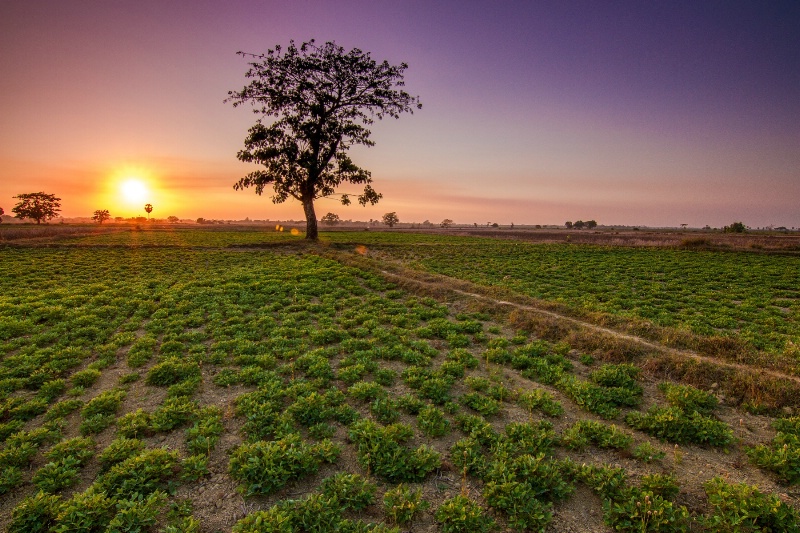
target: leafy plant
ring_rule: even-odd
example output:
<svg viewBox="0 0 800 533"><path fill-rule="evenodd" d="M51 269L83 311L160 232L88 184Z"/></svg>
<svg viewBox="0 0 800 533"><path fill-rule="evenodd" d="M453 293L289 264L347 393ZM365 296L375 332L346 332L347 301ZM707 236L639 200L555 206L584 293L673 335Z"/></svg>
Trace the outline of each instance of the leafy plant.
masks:
<svg viewBox="0 0 800 533"><path fill-rule="evenodd" d="M383 501L385 513L393 523L400 524L406 524L411 522L416 514L427 509L430 504L426 500L422 499L422 492L420 488L412 489L402 483L394 488L389 490L384 494Z"/></svg>
<svg viewBox="0 0 800 533"><path fill-rule="evenodd" d="M646 413L632 412L627 415L626 422L632 427L643 431L658 438L679 444L684 443L704 444L719 447L728 447L734 442L734 436L732 431L724 422L707 417L695 411L688 413L676 407L669 407L665 408L653 406Z"/></svg>
<svg viewBox="0 0 800 533"><path fill-rule="evenodd" d="M520 394L517 399L517 403L524 408L530 411L536 410L541 412L550 417L556 417L561 415L565 412L563 406L555 400L552 394L542 389L534 389Z"/></svg>
<svg viewBox="0 0 800 533"><path fill-rule="evenodd" d="M417 423L420 429L426 436L434 438L443 436L449 432L450 428L450 423L441 410L433 406L429 406L420 410L417 416Z"/></svg>
<svg viewBox="0 0 800 533"><path fill-rule="evenodd" d="M629 447L633 441L632 436L620 430L617 426L604 424L600 422L588 420L580 420L562 433L561 442L564 446L573 449L581 449L592 443L601 448L613 448L620 449Z"/></svg>
<svg viewBox="0 0 800 533"><path fill-rule="evenodd" d="M709 501L710 513L701 521L707 528L720 533L751 533L766 531L800 531L800 512L783 502L776 496L763 494L755 487L744 484L730 484L717 477L706 482L704 486Z"/></svg>
<svg viewBox="0 0 800 533"><path fill-rule="evenodd" d="M332 462L338 457L340 450L328 440L315 445L310 445L302 441L298 434L289 434L278 440L270 442L260 441L242 444L232 451L229 466L232 477L243 483L241 487L246 496L258 494L269 494L285 486L288 482L316 472L323 462Z"/></svg>
<svg viewBox="0 0 800 533"><path fill-rule="evenodd" d="M359 462L372 473L392 482L416 482L421 481L429 474L440 466L441 460L440 456L436 451L424 445L412 450L402 444L412 438L413 432L409 426L402 424L394 424L387 426L380 426L373 421L366 419L362 419L352 425L349 432L349 438L356 443Z"/></svg>
<svg viewBox="0 0 800 533"><path fill-rule="evenodd" d="M490 517L485 515L482 509L477 503L462 495L458 495L443 502L436 511L435 518L440 525L440 530L444 533L489 533L497 528L496 522Z"/></svg>
<svg viewBox="0 0 800 533"><path fill-rule="evenodd" d="M718 399L712 394L698 389L689 385L675 384L663 382L658 387L665 395L667 401L670 405L688 412L695 411L705 415L710 415L718 404Z"/></svg>

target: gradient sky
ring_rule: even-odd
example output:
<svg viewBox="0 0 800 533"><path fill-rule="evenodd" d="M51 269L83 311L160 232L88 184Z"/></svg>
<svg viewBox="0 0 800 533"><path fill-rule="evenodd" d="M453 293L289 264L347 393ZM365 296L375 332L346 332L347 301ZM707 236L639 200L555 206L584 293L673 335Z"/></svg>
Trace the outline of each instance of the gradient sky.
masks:
<svg viewBox="0 0 800 533"><path fill-rule="evenodd" d="M253 219L303 219L302 207L293 200L279 206L249 190L233 191L232 184L256 166L242 164L235 156L256 117L246 108L222 104L228 90L242 88L247 64L236 51L263 52L276 45L313 38L369 51L374 59L409 63L405 89L421 98L423 110L373 126L374 148L353 148L353 160L373 172L374 186L385 198L375 207L343 206L331 199L317 201L318 217L332 210L344 219L367 220L395 210L402 222L450 219L460 223L562 224L565 220L596 219L600 224L721 226L739 220L750 226L800 226L800 1L616 1L338 1L2 0L0 14L0 204L9 215L16 194L41 190L61 196L64 216L90 216L95 209L108 208L113 216L144 215L141 201L126 202L119 189L122 179L137 175L151 186L147 198L158 217Z"/></svg>

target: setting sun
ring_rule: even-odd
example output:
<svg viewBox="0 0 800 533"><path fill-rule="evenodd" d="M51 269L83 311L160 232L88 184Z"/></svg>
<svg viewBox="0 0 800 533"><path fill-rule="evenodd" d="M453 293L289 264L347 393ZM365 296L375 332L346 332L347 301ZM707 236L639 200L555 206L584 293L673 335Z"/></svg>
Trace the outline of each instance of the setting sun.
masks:
<svg viewBox="0 0 800 533"><path fill-rule="evenodd" d="M148 195L148 190L144 182L136 178L130 178L123 182L120 187L122 192L124 201L130 204L137 204L146 200Z"/></svg>

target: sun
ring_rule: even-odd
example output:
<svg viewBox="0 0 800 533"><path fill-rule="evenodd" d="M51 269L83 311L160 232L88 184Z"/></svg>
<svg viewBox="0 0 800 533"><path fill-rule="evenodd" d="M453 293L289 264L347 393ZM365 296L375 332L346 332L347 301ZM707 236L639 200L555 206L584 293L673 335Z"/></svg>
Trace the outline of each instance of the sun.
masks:
<svg viewBox="0 0 800 533"><path fill-rule="evenodd" d="M131 204L136 204L146 201L148 194L148 188L142 180L138 178L128 178L120 184L120 188L126 203Z"/></svg>

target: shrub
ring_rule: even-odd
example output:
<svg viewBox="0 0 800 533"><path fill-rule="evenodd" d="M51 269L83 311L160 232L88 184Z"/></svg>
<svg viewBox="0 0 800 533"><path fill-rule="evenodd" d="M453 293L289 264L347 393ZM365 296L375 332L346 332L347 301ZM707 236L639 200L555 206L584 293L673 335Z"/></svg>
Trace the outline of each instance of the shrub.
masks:
<svg viewBox="0 0 800 533"><path fill-rule="evenodd" d="M645 462L650 462L656 460L662 460L665 456L665 452L662 451L653 446L649 441L644 441L633 449L632 453L635 458Z"/></svg>
<svg viewBox="0 0 800 533"><path fill-rule="evenodd" d="M373 421L366 419L362 419L352 425L349 432L349 438L356 443L359 462L371 472L391 482L415 482L422 481L427 475L440 466L441 460L440 455L435 451L424 445L412 450L402 444L413 436L413 431L409 426L402 424L394 424L387 426L380 426Z"/></svg>
<svg viewBox="0 0 800 533"><path fill-rule="evenodd" d="M552 394L542 389L534 389L520 394L517 400L518 404L529 411L537 410L551 417L556 417L561 415L564 411L563 406L555 400Z"/></svg>
<svg viewBox="0 0 800 533"><path fill-rule="evenodd" d="M105 491L100 490L94 486L81 493L76 494L61 506L56 521L58 525L50 530L56 533L70 533L80 531L92 532L105 530L115 513L114 499L110 498Z"/></svg>
<svg viewBox="0 0 800 533"><path fill-rule="evenodd" d="M640 369L634 365L626 363L627 364L604 364L599 369L592 371L589 375L590 380L599 385L606 387L618 387L641 392L641 388L636 381L640 373Z"/></svg>
<svg viewBox="0 0 800 533"><path fill-rule="evenodd" d="M664 393L668 403L687 412L696 411L702 414L707 415L711 414L718 404L718 399L712 394L695 388L689 385L682 385L665 382L660 384L658 388Z"/></svg>
<svg viewBox="0 0 800 533"><path fill-rule="evenodd" d="M185 361L174 358L169 358L153 366L147 374L145 382L149 385L155 385L166 386L173 385L179 382L192 377L201 377L201 371L199 365L195 362Z"/></svg>
<svg viewBox="0 0 800 533"><path fill-rule="evenodd" d="M49 531L51 527L55 525L55 519L58 513L61 502L60 496L48 494L40 491L35 495L27 498L14 508L11 514L11 520L7 528L8 533L45 533Z"/></svg>
<svg viewBox="0 0 800 533"><path fill-rule="evenodd" d="M399 406L397 402L389 398L378 398L370 404L370 411L378 421L384 424L389 424L398 420L400 416L398 409Z"/></svg>
<svg viewBox="0 0 800 533"><path fill-rule="evenodd" d="M154 449L143 451L116 464L98 478L96 485L108 494L120 499L129 499L139 495L145 496L162 489L166 488L166 482L173 476L179 465L179 459L176 452L171 452L165 449Z"/></svg>
<svg viewBox="0 0 800 533"><path fill-rule="evenodd" d="M321 487L322 494L336 501L340 510L351 510L358 511L374 503L377 486L370 482L362 476L358 474L352 474L341 472L323 480Z"/></svg>
<svg viewBox="0 0 800 533"><path fill-rule="evenodd" d="M102 471L106 471L115 465L143 452L146 448L146 443L139 439L119 437L113 441L99 454L98 459L100 463Z"/></svg>
<svg viewBox="0 0 800 533"><path fill-rule="evenodd" d="M704 486L711 510L702 522L710 530L723 533L746 533L767 531L800 532L800 515L797 510L783 502L776 496L763 494L755 487L744 484L729 484L719 477L708 481Z"/></svg>
<svg viewBox="0 0 800 533"><path fill-rule="evenodd" d="M501 405L498 401L483 395L477 392L473 392L462 395L460 399L463 404L485 416L490 416L496 414L499 410Z"/></svg>
<svg viewBox="0 0 800 533"><path fill-rule="evenodd" d="M487 533L497 528L495 521L490 517L484 515L483 511L479 505L465 496L460 495L444 501L435 514L435 520L441 524L440 529L443 533Z"/></svg>
<svg viewBox="0 0 800 533"><path fill-rule="evenodd" d="M151 527L155 525L160 514L167 501L167 496L164 492L156 491L146 496L136 495L131 499L121 500L116 503L116 514L109 523L107 533L121 533L125 532L136 533L151 531Z"/></svg>
<svg viewBox="0 0 800 533"><path fill-rule="evenodd" d="M141 409L137 409L136 411L128 413L116 419L117 433L125 437L132 438L145 435L149 432L150 428L151 419L150 415Z"/></svg>
<svg viewBox="0 0 800 533"><path fill-rule="evenodd" d="M417 416L417 423L420 429L426 436L434 438L443 436L449 432L450 427L450 423L439 408L429 406L420 410Z"/></svg>
<svg viewBox="0 0 800 533"><path fill-rule="evenodd" d="M215 447L223 431L222 416L222 412L220 408L215 406L208 406L199 410L196 414L196 420L192 427L186 429L186 443L187 447L191 453L196 454L204 453L209 454L211 450Z"/></svg>
<svg viewBox="0 0 800 533"><path fill-rule="evenodd" d="M561 438L561 443L565 446L572 449L581 449L592 443L601 448L613 448L620 449L629 447L634 440L631 436L623 432L616 425L607 425L600 422L587 420L580 420L571 427L564 431Z"/></svg>
<svg viewBox="0 0 800 533"><path fill-rule="evenodd" d="M171 430L189 423L193 418L194 414L197 409L197 403L185 397L177 397L173 398L166 398L160 407L155 410L150 418L150 426L153 431L160 432L170 431Z"/></svg>
<svg viewBox="0 0 800 533"><path fill-rule="evenodd" d="M622 493L625 495L616 500L606 499L603 504L604 512L604 522L616 531L636 533L654 532L665 533L689 532L689 513L685 507L680 507L658 495L648 491L636 488L632 488Z"/></svg>
<svg viewBox="0 0 800 533"><path fill-rule="evenodd" d="M676 407L662 408L654 405L646 413L632 412L627 415L626 422L632 427L643 431L658 438L675 443L686 443L705 444L720 447L726 447L734 443L734 436L732 430L723 422L704 416L697 412L687 413Z"/></svg>
<svg viewBox="0 0 800 533"><path fill-rule="evenodd" d="M753 464L776 473L782 480L793 484L800 481L800 437L794 434L779 432L769 445L758 445L754 447L747 448L746 452Z"/></svg>
<svg viewBox="0 0 800 533"><path fill-rule="evenodd" d="M89 368L85 370L76 372L70 377L70 380L75 387L88 387L92 385L100 378L101 374L99 370Z"/></svg>
<svg viewBox="0 0 800 533"><path fill-rule="evenodd" d="M510 423L505 428L505 433L492 444L492 451L496 454L501 454L510 457L526 454L530 455L547 454L551 453L558 439L557 438L551 422L542 420L538 422L516 423Z"/></svg>
<svg viewBox="0 0 800 533"><path fill-rule="evenodd" d="M400 524L406 524L411 522L416 514L427 509L430 505L427 501L422 499L422 491L418 488L414 490L410 489L405 484L401 484L396 487L387 491L384 495L383 501L385 513L393 523Z"/></svg>
<svg viewBox="0 0 800 533"><path fill-rule="evenodd" d="M270 442L260 441L242 444L232 452L229 465L231 475L237 480L243 483L241 487L246 496L257 494L264 495L269 494L283 487L290 481L316 472L323 462L333 462L341 451L328 440L315 445L306 444L298 434L289 434L278 440Z"/></svg>
<svg viewBox="0 0 800 533"><path fill-rule="evenodd" d="M386 396L387 394L386 390L380 385L374 382L358 382L348 388L347 394L352 397L364 401L371 401Z"/></svg>
<svg viewBox="0 0 800 533"><path fill-rule="evenodd" d="M101 393L87 403L83 408L81 414L85 420L98 415L114 415L117 411L126 395L126 391L119 389L112 389Z"/></svg>

